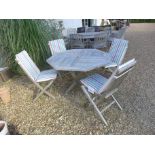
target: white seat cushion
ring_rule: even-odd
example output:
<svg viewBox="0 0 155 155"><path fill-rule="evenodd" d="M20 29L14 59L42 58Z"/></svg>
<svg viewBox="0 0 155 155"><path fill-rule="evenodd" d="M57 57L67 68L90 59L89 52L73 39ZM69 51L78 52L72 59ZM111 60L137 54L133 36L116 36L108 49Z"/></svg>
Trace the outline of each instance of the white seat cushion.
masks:
<svg viewBox="0 0 155 155"><path fill-rule="evenodd" d="M36 82L40 82L47 81L54 79L57 77L57 71L52 69L48 69L50 70L41 71L39 75L36 80Z"/></svg>
<svg viewBox="0 0 155 155"><path fill-rule="evenodd" d="M89 92L94 93L100 94L99 93L100 90L107 81L108 79L99 74L94 74L92 75L87 77L81 80L80 80L83 85L87 87Z"/></svg>

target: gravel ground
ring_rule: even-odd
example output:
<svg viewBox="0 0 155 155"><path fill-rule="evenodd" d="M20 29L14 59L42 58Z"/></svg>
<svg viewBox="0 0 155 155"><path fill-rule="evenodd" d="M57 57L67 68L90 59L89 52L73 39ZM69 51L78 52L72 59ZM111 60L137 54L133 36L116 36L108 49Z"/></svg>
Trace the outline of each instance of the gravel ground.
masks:
<svg viewBox="0 0 155 155"><path fill-rule="evenodd" d="M135 57L138 63L135 68L124 81L120 87L120 91L115 95L124 109L121 111L115 106L113 106L107 111L105 116L109 124L108 128L100 121L91 107L87 107L85 98L79 87L73 90L70 95L64 95L65 90L70 81L69 78L55 80L54 86L50 90L57 99L53 100L45 96L40 97L37 102L33 103L32 101L34 86L28 79L26 76L16 77L4 84L5 85L11 88L11 93L12 101L8 104L3 104L0 100L0 119L8 121L13 134L155 134L155 69L155 24L132 24L126 33L125 37L129 42L129 47L125 59L128 60Z"/></svg>

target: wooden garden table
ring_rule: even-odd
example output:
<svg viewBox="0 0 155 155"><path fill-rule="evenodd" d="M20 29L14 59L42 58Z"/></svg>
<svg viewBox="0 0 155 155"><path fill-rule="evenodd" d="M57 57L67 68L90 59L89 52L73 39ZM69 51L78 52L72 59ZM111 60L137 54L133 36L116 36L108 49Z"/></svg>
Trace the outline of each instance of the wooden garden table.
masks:
<svg viewBox="0 0 155 155"><path fill-rule="evenodd" d="M106 68L113 67L117 66L117 64L112 62L111 61L110 57L105 52L95 49L70 49L72 50L67 50L63 52L59 53L56 54L47 59L47 63L56 70L59 71L67 71L71 72L71 74L74 80L73 84L71 85L67 91L67 92L71 90L79 80L77 74L74 73L79 72L86 72L99 68L103 67Z"/></svg>
<svg viewBox="0 0 155 155"><path fill-rule="evenodd" d="M82 35L84 39L94 39L95 35L100 34L105 34L107 32L102 31L100 32L90 32L78 33L78 34Z"/></svg>

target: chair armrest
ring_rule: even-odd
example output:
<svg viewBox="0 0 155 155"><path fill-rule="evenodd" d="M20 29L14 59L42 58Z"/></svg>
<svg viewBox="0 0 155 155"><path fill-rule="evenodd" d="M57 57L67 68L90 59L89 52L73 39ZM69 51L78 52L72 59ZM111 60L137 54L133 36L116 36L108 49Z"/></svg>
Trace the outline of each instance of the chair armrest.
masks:
<svg viewBox="0 0 155 155"><path fill-rule="evenodd" d="M109 64L105 66L105 68L109 68L116 67L118 65L115 63L109 63Z"/></svg>

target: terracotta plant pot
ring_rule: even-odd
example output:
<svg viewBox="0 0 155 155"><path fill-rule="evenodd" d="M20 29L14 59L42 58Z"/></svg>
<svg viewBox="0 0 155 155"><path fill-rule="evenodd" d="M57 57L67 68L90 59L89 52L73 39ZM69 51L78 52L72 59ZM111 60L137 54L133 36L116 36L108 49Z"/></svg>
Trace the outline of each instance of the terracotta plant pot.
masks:
<svg viewBox="0 0 155 155"><path fill-rule="evenodd" d="M8 79L12 78L13 74L9 69L8 67L3 67L5 68L0 68L0 81L4 82L10 80Z"/></svg>
<svg viewBox="0 0 155 155"><path fill-rule="evenodd" d="M10 102L11 99L10 94L10 89L8 88L0 88L0 97L4 103L6 103Z"/></svg>
<svg viewBox="0 0 155 155"><path fill-rule="evenodd" d="M8 135L9 133L7 125L8 124L4 121L0 121L0 135Z"/></svg>

